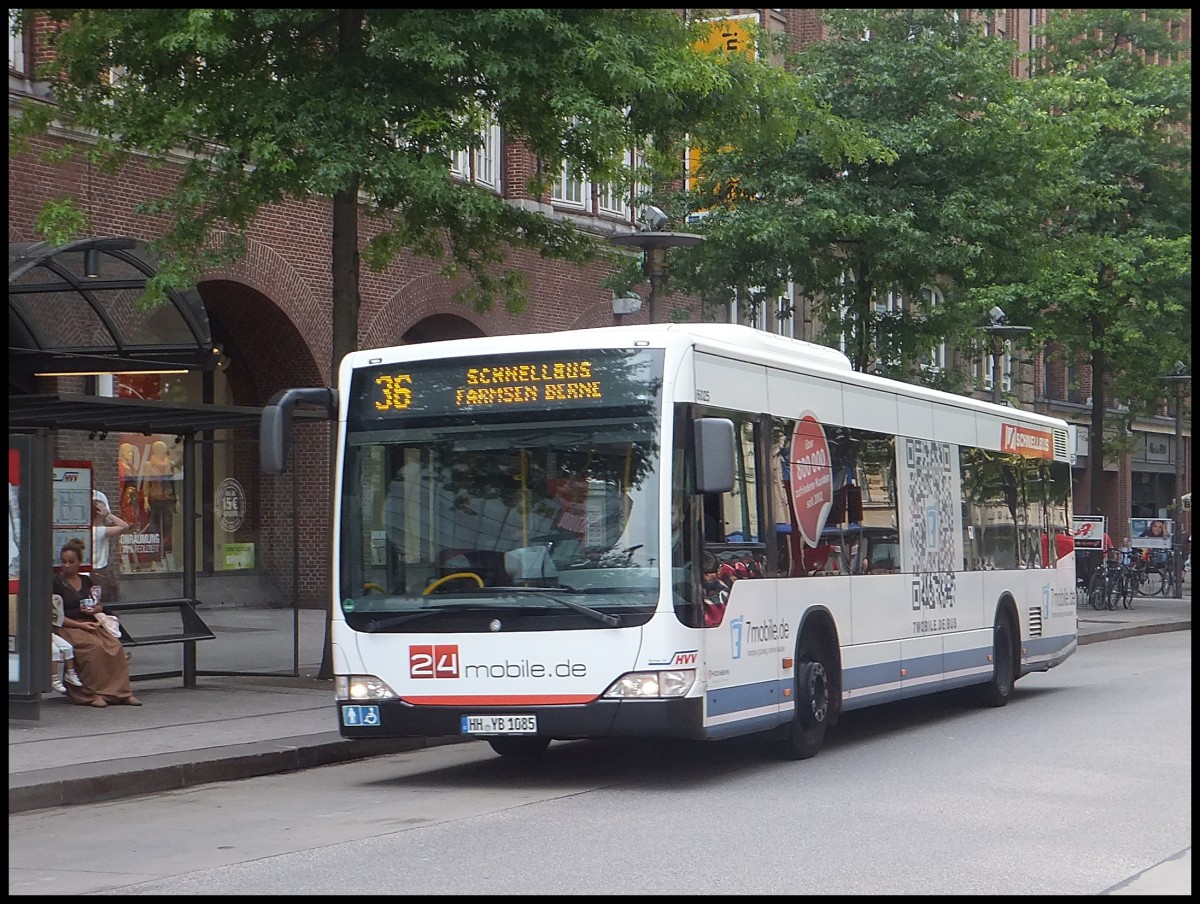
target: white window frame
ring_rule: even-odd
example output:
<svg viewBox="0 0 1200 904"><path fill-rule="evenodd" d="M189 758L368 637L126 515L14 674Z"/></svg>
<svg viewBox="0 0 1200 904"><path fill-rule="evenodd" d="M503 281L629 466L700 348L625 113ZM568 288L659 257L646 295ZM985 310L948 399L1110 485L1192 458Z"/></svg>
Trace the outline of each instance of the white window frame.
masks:
<svg viewBox="0 0 1200 904"><path fill-rule="evenodd" d="M789 280L785 292L775 299L776 307L775 332L779 335L791 338L796 338L795 327L798 313L795 301L796 294L795 283ZM785 318L778 316L784 307L790 308L790 316Z"/></svg>
<svg viewBox="0 0 1200 904"><path fill-rule="evenodd" d="M990 393L993 388L993 357L990 349L985 349L979 357L972 361L972 378L976 385ZM1005 340L1001 363L1001 388L1003 393L1011 393L1013 384L1013 363L1012 344L1011 340Z"/></svg>
<svg viewBox="0 0 1200 904"><path fill-rule="evenodd" d="M13 34L12 27L17 21L20 14L20 9L10 9L8 19L10 28L9 39L9 60L10 70L18 73L23 77L29 77L26 68L25 37L24 32L19 30Z"/></svg>
<svg viewBox="0 0 1200 904"><path fill-rule="evenodd" d="M619 218L626 221L630 221L632 214L632 198L635 188L625 188L613 183L606 183L597 185L597 209L599 213ZM632 169L636 166L638 158L633 152L624 151L622 164Z"/></svg>
<svg viewBox="0 0 1200 904"><path fill-rule="evenodd" d="M845 323L848 306L846 299L845 286L854 281L852 275L843 270L839 277L839 285L843 287L839 303L839 327L836 348L844 354L849 354Z"/></svg>
<svg viewBox="0 0 1200 904"><path fill-rule="evenodd" d="M930 349L924 359L920 363L921 369L933 373L943 373L947 368L948 353L946 342L941 342ZM921 290L923 303L930 310L944 302L944 294L936 287L923 286Z"/></svg>
<svg viewBox="0 0 1200 904"><path fill-rule="evenodd" d="M477 135L477 142L470 147L454 151L451 156L451 174L458 178L496 191L500 191L501 181L500 165L502 144L500 126L492 120Z"/></svg>
<svg viewBox="0 0 1200 904"><path fill-rule="evenodd" d="M585 173L580 179L572 174L570 162L564 160L558 177L552 185L551 194L552 201L557 205L583 211L590 211L591 205L592 183Z"/></svg>

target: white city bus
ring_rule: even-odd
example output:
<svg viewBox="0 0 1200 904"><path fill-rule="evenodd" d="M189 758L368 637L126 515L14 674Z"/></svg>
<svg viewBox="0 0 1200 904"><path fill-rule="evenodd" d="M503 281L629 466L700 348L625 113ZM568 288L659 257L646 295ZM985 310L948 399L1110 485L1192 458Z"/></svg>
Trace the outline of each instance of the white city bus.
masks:
<svg viewBox="0 0 1200 904"><path fill-rule="evenodd" d="M350 739L408 736L478 736L503 755L538 755L552 739L643 737L715 739L760 732L796 759L813 756L840 712L967 685L989 706L1008 703L1018 677L1060 664L1077 648L1073 559L1054 538L1069 529L1071 511L1068 425L1060 420L856 372L842 354L824 347L728 324L670 324L454 340L352 353L341 364L338 390L284 390L263 413L262 457L268 471L285 468L291 407L298 401L326 400L338 412L332 638L339 731Z"/></svg>

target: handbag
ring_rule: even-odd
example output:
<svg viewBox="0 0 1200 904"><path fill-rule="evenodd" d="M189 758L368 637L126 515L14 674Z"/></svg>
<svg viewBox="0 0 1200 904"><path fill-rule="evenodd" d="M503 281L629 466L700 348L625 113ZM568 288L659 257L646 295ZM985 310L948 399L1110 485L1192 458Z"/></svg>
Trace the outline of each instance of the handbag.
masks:
<svg viewBox="0 0 1200 904"><path fill-rule="evenodd" d="M117 638L121 639L121 629L117 616L101 612L94 615L94 616L104 629Z"/></svg>

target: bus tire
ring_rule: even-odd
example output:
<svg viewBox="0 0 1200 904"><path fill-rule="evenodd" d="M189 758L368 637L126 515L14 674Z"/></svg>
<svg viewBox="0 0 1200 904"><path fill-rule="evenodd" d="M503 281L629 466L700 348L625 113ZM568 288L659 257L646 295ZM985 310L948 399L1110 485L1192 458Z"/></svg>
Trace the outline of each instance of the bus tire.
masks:
<svg viewBox="0 0 1200 904"><path fill-rule="evenodd" d="M832 708L831 693L832 681L828 660L823 647L811 632L806 632L798 645L795 676L795 711L792 721L787 724L781 751L786 758L797 760L809 759L817 754L823 744Z"/></svg>
<svg viewBox="0 0 1200 904"><path fill-rule="evenodd" d="M981 703L989 707L1001 707L1006 706L1013 694L1016 677L1016 651L1011 617L1002 612L997 615L993 630L993 672L988 682L980 686L978 696Z"/></svg>
<svg viewBox="0 0 1200 904"><path fill-rule="evenodd" d="M488 739L488 742L496 754L507 757L533 757L541 755L547 748L551 738L539 736L522 736L520 737L498 737Z"/></svg>

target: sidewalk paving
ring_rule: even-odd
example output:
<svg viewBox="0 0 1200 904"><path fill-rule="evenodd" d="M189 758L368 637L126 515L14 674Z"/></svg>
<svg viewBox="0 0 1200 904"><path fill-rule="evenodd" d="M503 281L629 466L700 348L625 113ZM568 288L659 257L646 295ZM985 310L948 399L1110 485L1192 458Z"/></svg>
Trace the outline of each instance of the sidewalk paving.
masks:
<svg viewBox="0 0 1200 904"><path fill-rule="evenodd" d="M199 645L197 658L201 674L195 688L183 688L181 678L133 682L144 706L95 708L70 705L64 697L45 695L39 721L9 719L9 814L69 804L80 804L296 770L457 741L421 738L349 742L338 734L331 681L316 679L324 633L324 612L301 610L297 636L291 609L204 609L200 611L218 637ZM1132 610L1101 611L1078 609L1080 645L1145 634L1191 629L1190 580L1183 599L1135 598ZM130 666L134 675L162 670L164 663L155 659L179 652L163 648L137 648ZM266 672L290 673L296 636L300 647L300 675L203 675L204 670L230 671L252 660Z"/></svg>

